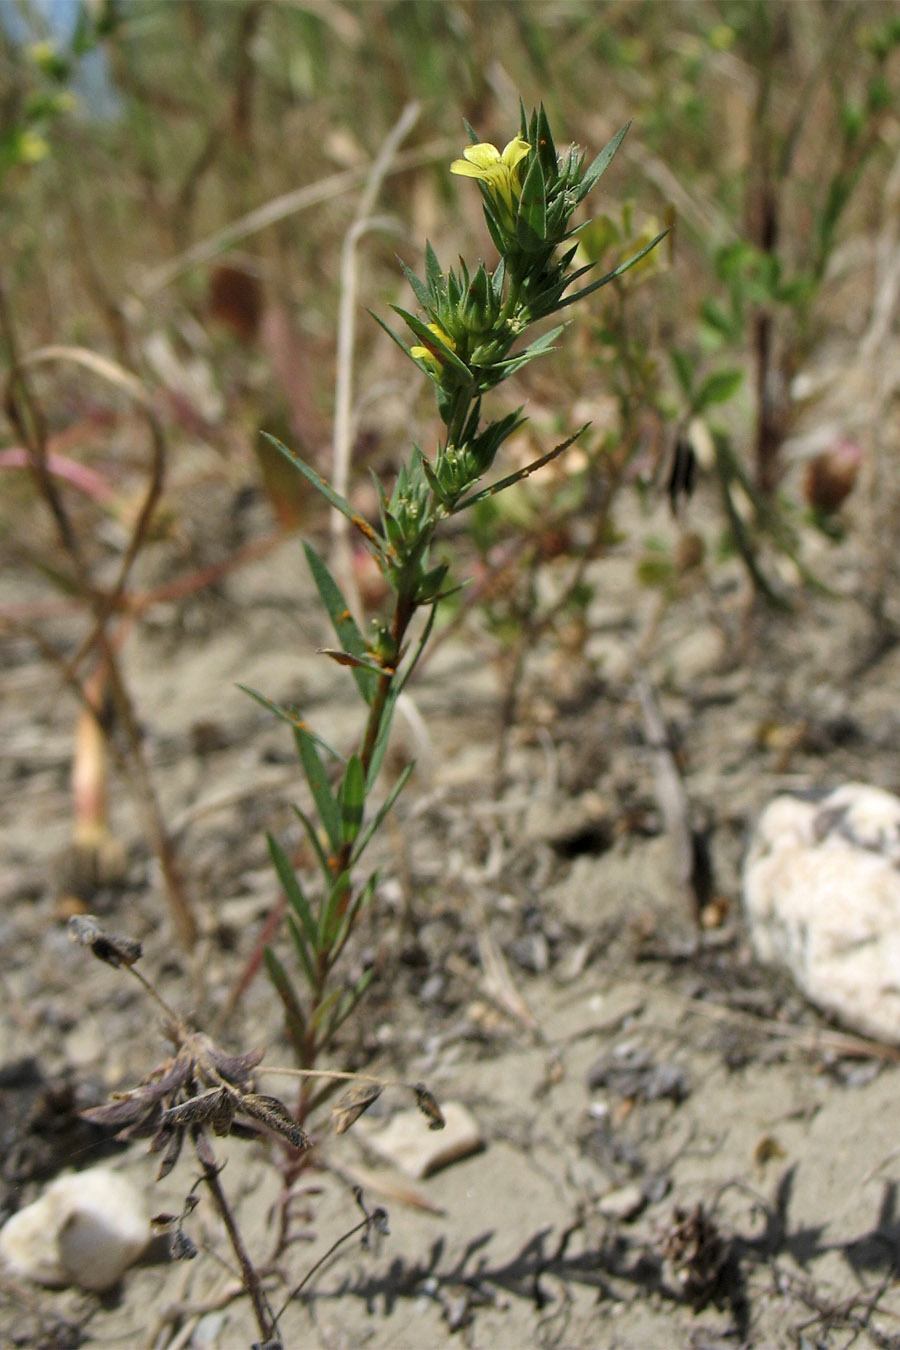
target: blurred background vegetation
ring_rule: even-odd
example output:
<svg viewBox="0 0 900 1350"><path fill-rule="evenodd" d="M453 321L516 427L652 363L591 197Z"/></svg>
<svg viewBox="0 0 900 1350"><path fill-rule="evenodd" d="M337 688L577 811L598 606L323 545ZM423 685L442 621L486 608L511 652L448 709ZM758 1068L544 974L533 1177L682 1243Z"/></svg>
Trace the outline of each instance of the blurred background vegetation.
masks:
<svg viewBox="0 0 900 1350"><path fill-rule="evenodd" d="M783 597L759 553L765 545L800 566L792 502L783 500L783 450L811 396L801 377L829 341L870 341L889 269L878 251L898 199L900 20L891 3L820 0L609 0L288 0L8 0L0 9L0 196L4 223L2 290L6 358L69 343L115 359L143 380L170 444L164 502L155 528L176 528L197 486L223 480L235 494L265 488L280 523L294 525L307 509L278 467L260 456L259 428L276 433L328 473L343 249L371 163L410 100L422 106L379 195L378 219L359 247L364 262L357 303L384 315L390 302L410 303L396 257L419 269L426 236L444 263L491 254L477 199L447 173L466 138L462 119L500 146L518 130L519 105L545 104L554 129L594 154L627 119L634 124L604 184L603 218L582 235L585 255L609 265L670 221L675 231L648 264L583 307L559 352L526 373L510 398L527 399L540 447L588 418L593 427L546 509L547 485L511 498L516 528L532 526L534 566L571 550L598 553L616 537L612 505L622 484L679 486L676 458L700 449L722 495L722 544L741 553L758 589ZM34 376L51 453L104 519L105 548L146 472L132 427L110 391L64 361ZM353 437L357 462L388 467L407 452L409 427L426 448L431 434L420 380L364 314L357 328ZM6 473L4 523L19 561L49 571L39 500L24 474ZM834 423L806 445L807 456L850 442L843 483L878 449L866 427ZM794 496L832 531L844 487L818 489L810 476ZM646 580L669 585L695 553L644 559ZM475 545L488 561L503 527L486 509L477 523ZM16 427L0 436L4 469L24 467ZM511 615L534 608L527 585ZM242 541L217 540L218 553Z"/></svg>

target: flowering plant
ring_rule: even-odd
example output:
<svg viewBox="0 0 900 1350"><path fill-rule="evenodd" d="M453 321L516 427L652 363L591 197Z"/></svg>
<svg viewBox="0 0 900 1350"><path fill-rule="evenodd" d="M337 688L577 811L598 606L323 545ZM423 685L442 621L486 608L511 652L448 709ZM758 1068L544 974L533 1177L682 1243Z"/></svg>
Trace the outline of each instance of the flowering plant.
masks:
<svg viewBox="0 0 900 1350"><path fill-rule="evenodd" d="M606 170L626 132L624 126L588 167L579 148L558 154L543 107L527 118L522 108L520 132L501 151L469 132L471 143L450 170L479 182L488 231L500 257L494 266L443 270L432 247L426 244L424 280L404 268L420 312L393 307L412 335L411 343L381 324L432 383L445 433L429 454L414 445L390 492L379 485L380 517L376 525L365 520L310 466L277 440L271 442L358 532L393 596L390 616L364 635L323 558L308 544L304 547L315 584L339 644L324 654L350 670L367 711L359 746L348 757L327 743L295 713L247 690L291 726L312 800L312 811L297 809L318 863L321 885L315 902L274 837L268 844L287 902L287 926L307 989L301 993L273 948L266 949L267 970L283 1003L287 1030L302 1069L310 1070L362 997L372 971L349 983L335 978L335 968L358 918L375 896L376 874L359 879L361 859L409 776L411 765L371 813L368 808L385 754L396 702L427 644L438 603L448 593L449 561L433 559L432 549L441 521L512 485L561 453L575 438L574 434L529 465L487 486L479 486L501 447L524 420L519 409L487 422L482 419L482 397L506 378L552 348L563 327L552 328L524 347L518 345L529 327L590 294L633 266L661 240L662 233L610 272L572 290L594 267L572 265L578 246L572 215ZM301 1124L334 1088L304 1076L298 1113ZM410 639L411 624L420 609L428 615L415 640Z"/></svg>

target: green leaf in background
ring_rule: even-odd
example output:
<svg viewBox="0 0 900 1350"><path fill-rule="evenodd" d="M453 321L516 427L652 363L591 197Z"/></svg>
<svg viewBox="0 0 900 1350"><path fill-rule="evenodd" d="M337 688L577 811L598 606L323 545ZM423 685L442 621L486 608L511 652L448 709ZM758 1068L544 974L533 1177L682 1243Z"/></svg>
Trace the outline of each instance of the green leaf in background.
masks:
<svg viewBox="0 0 900 1350"><path fill-rule="evenodd" d="M691 399L696 366L696 361L686 350L678 348L669 348L668 354L675 377L681 391L687 400Z"/></svg>
<svg viewBox="0 0 900 1350"><path fill-rule="evenodd" d="M708 375L701 383L694 400L694 411L699 413L711 405L726 402L736 393L743 380L743 371L736 368L723 368Z"/></svg>

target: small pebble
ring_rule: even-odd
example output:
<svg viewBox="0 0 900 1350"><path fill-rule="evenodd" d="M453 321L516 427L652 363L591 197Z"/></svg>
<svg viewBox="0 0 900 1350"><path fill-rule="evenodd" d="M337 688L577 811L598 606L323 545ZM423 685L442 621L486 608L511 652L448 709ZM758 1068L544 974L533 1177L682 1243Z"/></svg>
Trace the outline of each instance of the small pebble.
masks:
<svg viewBox="0 0 900 1350"><path fill-rule="evenodd" d="M13 1274L49 1286L79 1285L82 1289L101 1291L112 1287L141 1254L151 1238L149 1216L139 1191L124 1176L103 1167L59 1176L38 1199L12 1216L0 1232L0 1262Z"/></svg>
<svg viewBox="0 0 900 1350"><path fill-rule="evenodd" d="M597 1206L604 1216L626 1222L636 1217L645 1205L645 1197L640 1187L635 1184L631 1183L609 1192L601 1198Z"/></svg>
<svg viewBox="0 0 900 1350"><path fill-rule="evenodd" d="M478 1151L484 1144L483 1134L470 1111L460 1103L451 1101L439 1103L446 1126L440 1130L430 1130L426 1118L417 1110L404 1111L395 1115L385 1127L366 1136L366 1145L381 1157L414 1179L424 1178L440 1168Z"/></svg>

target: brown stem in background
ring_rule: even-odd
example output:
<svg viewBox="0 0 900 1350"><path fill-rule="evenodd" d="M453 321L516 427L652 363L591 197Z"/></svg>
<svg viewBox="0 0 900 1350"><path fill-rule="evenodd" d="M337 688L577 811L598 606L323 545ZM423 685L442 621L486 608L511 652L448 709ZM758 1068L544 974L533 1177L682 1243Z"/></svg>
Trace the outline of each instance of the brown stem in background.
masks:
<svg viewBox="0 0 900 1350"><path fill-rule="evenodd" d="M21 358L18 354L13 321L3 291L0 287L0 323L11 357L11 368L4 392L4 408L27 450L33 477L54 521L61 546L71 562L76 584L93 615L93 627L68 667L83 702L91 706L77 675L77 667L90 650L96 651L106 672L111 699L126 738L132 778L147 830L162 871L171 916L181 940L190 948L197 937L196 923L183 886L173 843L169 838L144 751L140 726L120 666L117 646L108 633L108 621L119 604L132 565L145 540L162 488L165 465L165 444L162 430L139 380L115 364L80 348L48 347ZM47 462L46 418L29 380L28 369L36 364L70 359L95 371L133 399L143 413L150 432L152 449L147 489L115 582L107 593L96 590L76 532Z"/></svg>

